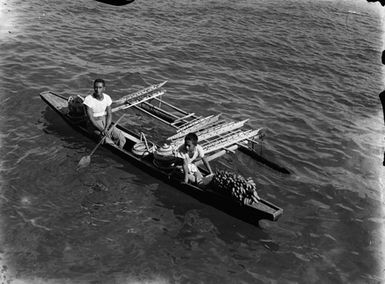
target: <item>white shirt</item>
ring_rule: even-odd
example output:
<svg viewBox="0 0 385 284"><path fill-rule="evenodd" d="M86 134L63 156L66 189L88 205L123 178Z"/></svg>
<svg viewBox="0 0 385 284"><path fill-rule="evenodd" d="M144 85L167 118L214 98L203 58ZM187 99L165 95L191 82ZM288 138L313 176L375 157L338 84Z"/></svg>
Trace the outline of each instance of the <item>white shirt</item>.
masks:
<svg viewBox="0 0 385 284"><path fill-rule="evenodd" d="M89 107L93 111L93 115L94 117L98 117L106 115L106 108L112 104L112 101L110 96L104 93L103 94L103 99L101 100L99 100L93 97L93 95L89 95L84 99L83 104Z"/></svg>
<svg viewBox="0 0 385 284"><path fill-rule="evenodd" d="M196 145L194 152L192 157L190 157L188 152L186 149L184 144L183 144L178 148L177 153L177 157L184 158L182 159L187 160L187 164L189 172L190 173L194 173L198 172L198 169L195 164L193 164L194 161L200 158L203 158L204 156L204 151L202 146L198 145Z"/></svg>
<svg viewBox="0 0 385 284"><path fill-rule="evenodd" d="M184 159L188 159L187 160L189 164L194 162L196 160L204 157L204 151L201 145L196 145L194 152L192 157L190 157L188 152L186 149L184 144L183 144L178 148L177 152L177 156Z"/></svg>

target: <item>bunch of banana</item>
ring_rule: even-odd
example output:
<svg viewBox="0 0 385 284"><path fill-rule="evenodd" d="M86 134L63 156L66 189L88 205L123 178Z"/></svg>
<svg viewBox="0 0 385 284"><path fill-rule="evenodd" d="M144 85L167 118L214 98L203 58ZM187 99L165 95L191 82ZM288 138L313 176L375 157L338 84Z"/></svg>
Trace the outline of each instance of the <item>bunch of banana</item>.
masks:
<svg viewBox="0 0 385 284"><path fill-rule="evenodd" d="M260 199L258 195L256 190L256 186L254 182L250 177L246 179L240 175L232 172L222 171L217 171L214 176L211 182L211 185L213 189L223 194L228 195L235 199L243 204L248 203L250 204L254 202L258 203Z"/></svg>

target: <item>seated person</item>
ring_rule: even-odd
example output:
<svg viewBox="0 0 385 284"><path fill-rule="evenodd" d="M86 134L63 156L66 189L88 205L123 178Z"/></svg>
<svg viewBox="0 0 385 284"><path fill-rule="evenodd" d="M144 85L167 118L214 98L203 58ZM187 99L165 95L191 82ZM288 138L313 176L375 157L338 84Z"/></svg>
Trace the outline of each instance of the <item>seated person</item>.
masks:
<svg viewBox="0 0 385 284"><path fill-rule="evenodd" d="M106 143L114 143L122 149L125 143L125 138L120 130L116 129L115 127L109 132L112 119L112 114L111 107L112 101L110 96L104 93L105 87L105 81L102 79L96 79L94 82L94 91L92 95L89 95L84 99L83 104L86 106L86 110L89 120L88 126L89 130L98 135L103 137L106 136Z"/></svg>
<svg viewBox="0 0 385 284"><path fill-rule="evenodd" d="M190 133L185 136L185 143L178 148L177 151L176 156L182 160L183 167L182 167L184 175L184 182L188 183L189 181L193 183L200 184L203 178L201 173L196 165L193 163L202 158L203 162L208 171L212 174L211 168L207 160L204 155L204 151L202 146L198 145L198 136L194 133Z"/></svg>

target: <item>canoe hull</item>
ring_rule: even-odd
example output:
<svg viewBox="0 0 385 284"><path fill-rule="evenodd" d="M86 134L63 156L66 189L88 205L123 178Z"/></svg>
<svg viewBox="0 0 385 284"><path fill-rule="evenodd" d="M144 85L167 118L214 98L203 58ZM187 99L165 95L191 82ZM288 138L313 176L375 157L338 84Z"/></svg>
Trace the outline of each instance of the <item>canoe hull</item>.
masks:
<svg viewBox="0 0 385 284"><path fill-rule="evenodd" d="M126 144L125 149L121 149L115 145L105 144L103 146L131 163L137 167L156 177L166 183L171 185L202 202L212 206L233 216L255 225L261 219L267 219L275 222L283 214L283 209L263 199L258 203L254 203L251 205L245 204L241 204L208 188L204 189L190 184L181 183L179 179L173 179L168 171L162 170L156 167L153 163L153 158L151 154L145 157L139 157L132 153L132 146L141 139L137 134L119 125L115 126L124 133L126 140ZM97 138L91 136L86 130L84 126L74 123L68 115L67 100L65 97L49 92L44 92L40 94L43 101L51 108L59 114L73 129L94 140Z"/></svg>

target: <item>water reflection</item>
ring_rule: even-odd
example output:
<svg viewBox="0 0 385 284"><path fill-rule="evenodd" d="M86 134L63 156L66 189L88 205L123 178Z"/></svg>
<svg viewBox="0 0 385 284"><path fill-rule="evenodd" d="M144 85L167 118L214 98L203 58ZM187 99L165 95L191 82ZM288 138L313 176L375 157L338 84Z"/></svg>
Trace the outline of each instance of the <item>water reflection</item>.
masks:
<svg viewBox="0 0 385 284"><path fill-rule="evenodd" d="M14 229L9 235L13 237L7 241L6 245L16 251L22 251L13 255L10 263L18 267L22 274L32 274L36 277L71 277L71 279L104 279L114 271L118 271L115 279L131 279L135 274L144 275L147 271L151 279L190 279L192 274L202 269L201 262L205 260L205 267L210 266L224 275L229 273L236 277L241 273L253 273L252 264L257 260L263 261L265 253L279 251L279 244L272 239L269 234L259 227L258 220L247 220L249 223L233 217L234 211L228 214L182 192L164 183L137 169L117 156L101 149L104 158L98 160L85 171L76 174L69 165L45 171L45 175L35 181L41 191L32 202L28 197L29 189L16 198L29 208L23 213L25 217L32 218L40 217L41 225L50 229L32 226L23 220L9 218L6 222L11 227L23 226L23 230ZM72 144L85 145L84 141L68 134L70 127L60 123L50 115L58 116L54 112L46 111L43 115L43 129L50 134L61 138L62 145ZM27 242L21 237L26 230L32 241ZM232 259L230 265L221 267L216 264ZM32 174L37 177L42 169L37 169ZM23 259L36 263L34 267ZM176 265L177 271L170 273ZM56 162L49 162L52 167ZM263 225L268 228L268 221Z"/></svg>

